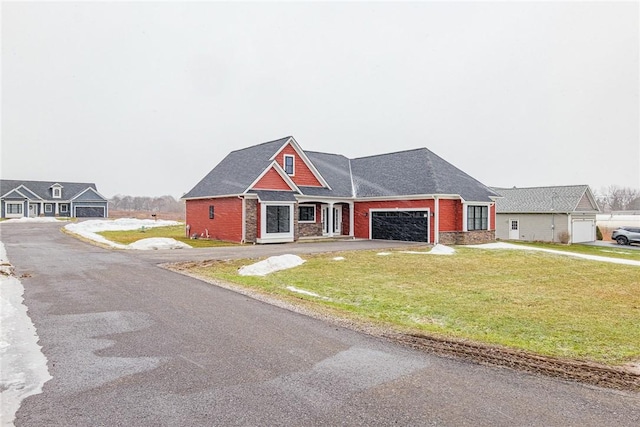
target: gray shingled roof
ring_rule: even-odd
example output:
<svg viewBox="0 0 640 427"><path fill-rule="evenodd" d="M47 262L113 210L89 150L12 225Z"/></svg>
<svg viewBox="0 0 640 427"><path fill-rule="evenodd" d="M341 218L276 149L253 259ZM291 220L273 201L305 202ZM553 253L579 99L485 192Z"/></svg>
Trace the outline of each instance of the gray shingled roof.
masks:
<svg viewBox="0 0 640 427"><path fill-rule="evenodd" d="M271 163L270 159L290 137L268 142L232 152L228 155L193 188L182 197L189 198L211 197L242 194L260 175Z"/></svg>
<svg viewBox="0 0 640 427"><path fill-rule="evenodd" d="M460 195L465 201L489 201L497 195L490 189L478 181L438 156L426 148L353 159L351 165L356 195L361 198L374 197L391 197L401 195L430 195L441 194Z"/></svg>
<svg viewBox="0 0 640 427"><path fill-rule="evenodd" d="M306 195L312 196L339 197L343 197L348 198L353 197L353 191L350 170L350 160L344 156L335 154L305 151L306 155L329 185L330 189L317 187L299 186L300 190Z"/></svg>
<svg viewBox="0 0 640 427"><path fill-rule="evenodd" d="M589 190L588 185L575 185L571 186L532 187L528 188L499 188L495 187L492 189L503 197L496 200L496 213L540 213L561 212L568 213L576 211L580 202Z"/></svg>
<svg viewBox="0 0 640 427"><path fill-rule="evenodd" d="M92 188L93 190L97 191L96 185L93 183L79 183L71 182L49 181L36 181L14 180L8 180L2 179L0 182L0 196L3 196L13 190L23 185L33 193L44 200L53 200L52 196L51 187L55 184L60 184L62 188L61 200L71 200L77 196L88 188Z"/></svg>
<svg viewBox="0 0 640 427"><path fill-rule="evenodd" d="M256 194L260 200L264 202L273 201L290 201L295 202L296 200L295 193L291 191L284 191L262 190L253 190L248 193Z"/></svg>
<svg viewBox="0 0 640 427"><path fill-rule="evenodd" d="M441 194L460 195L465 201L489 201L496 195L492 190L425 148L360 158L351 160L341 155L309 151L305 153L311 162L331 188L300 186L300 191L307 196L352 198L385 197L412 195L430 195ZM186 199L193 198L235 195L243 193L271 163L270 159L291 137L281 139L234 151L226 157L192 189L182 197Z"/></svg>

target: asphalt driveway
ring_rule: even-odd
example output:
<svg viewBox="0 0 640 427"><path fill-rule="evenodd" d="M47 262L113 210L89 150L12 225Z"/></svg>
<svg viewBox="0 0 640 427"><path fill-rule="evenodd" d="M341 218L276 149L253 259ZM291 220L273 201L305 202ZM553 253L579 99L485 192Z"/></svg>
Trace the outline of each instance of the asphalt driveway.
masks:
<svg viewBox="0 0 640 427"><path fill-rule="evenodd" d="M57 224L0 224L3 244L25 288L25 303L36 327L52 379L44 385L43 393L25 399L17 415L16 426L76 426L80 425L139 426L270 425L446 425L636 426L640 424L640 394L592 387L434 356L297 314L156 266L160 262L332 251L339 247L380 249L397 244L392 242L339 242L173 251L132 252L103 249L61 233Z"/></svg>

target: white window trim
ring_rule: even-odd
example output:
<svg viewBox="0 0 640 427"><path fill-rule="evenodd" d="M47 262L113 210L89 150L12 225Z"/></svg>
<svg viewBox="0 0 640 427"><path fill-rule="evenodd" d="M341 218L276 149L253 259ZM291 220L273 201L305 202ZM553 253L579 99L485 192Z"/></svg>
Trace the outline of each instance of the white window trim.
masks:
<svg viewBox="0 0 640 427"><path fill-rule="evenodd" d="M492 213L492 209L493 203L471 202L463 203L463 232L468 232L468 206L485 206L488 208L487 229L485 230L471 230L474 231L491 231L493 225L491 221Z"/></svg>
<svg viewBox="0 0 640 427"><path fill-rule="evenodd" d="M62 197L61 191L62 193L62 187L56 186L52 188L52 197L58 199Z"/></svg>
<svg viewBox="0 0 640 427"><path fill-rule="evenodd" d="M69 204L63 203L65 204L60 204L60 212L63 213L68 213L69 211ZM64 209L65 208L67 209Z"/></svg>
<svg viewBox="0 0 640 427"><path fill-rule="evenodd" d="M295 156L287 154L284 154L283 157L283 169L288 176L295 176ZM287 173L286 168L287 161L286 160L287 158L291 158L292 160L292 173L290 174Z"/></svg>
<svg viewBox="0 0 640 427"><path fill-rule="evenodd" d="M257 243L275 243L294 242L294 214L295 202L260 202L260 208L261 222L260 227L261 229L260 238L256 239ZM290 231L286 233L266 233L267 225L267 220L266 216L267 206L289 206L290 210Z"/></svg>
<svg viewBox="0 0 640 427"><path fill-rule="evenodd" d="M5 202L5 217L8 218L20 218L24 216L24 203L22 202ZM20 206L20 212L18 213L9 213L8 210L9 212L8 206L11 206Z"/></svg>
<svg viewBox="0 0 640 427"><path fill-rule="evenodd" d="M313 220L300 220L300 217L298 220L299 223L316 223L316 205L312 204L300 204L299 203L298 208L306 207L310 207L313 208Z"/></svg>
<svg viewBox="0 0 640 427"><path fill-rule="evenodd" d="M53 213L53 204L51 203L46 203L44 206L44 212L47 213Z"/></svg>

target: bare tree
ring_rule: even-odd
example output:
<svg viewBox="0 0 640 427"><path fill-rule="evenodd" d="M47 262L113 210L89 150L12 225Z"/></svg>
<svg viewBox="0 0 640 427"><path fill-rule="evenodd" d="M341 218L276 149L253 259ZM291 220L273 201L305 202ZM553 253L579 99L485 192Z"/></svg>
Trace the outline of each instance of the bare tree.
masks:
<svg viewBox="0 0 640 427"><path fill-rule="evenodd" d="M640 190L627 187L621 187L613 185L601 190L596 196L600 208L605 212L632 210L638 210L640 203Z"/></svg>

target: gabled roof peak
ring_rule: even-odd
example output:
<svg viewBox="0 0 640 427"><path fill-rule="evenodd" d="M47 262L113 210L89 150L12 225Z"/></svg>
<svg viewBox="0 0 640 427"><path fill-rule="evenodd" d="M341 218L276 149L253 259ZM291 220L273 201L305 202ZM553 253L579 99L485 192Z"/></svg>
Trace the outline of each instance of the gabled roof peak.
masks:
<svg viewBox="0 0 640 427"><path fill-rule="evenodd" d="M241 152L247 150L255 149L255 148L272 144L276 145L277 142L279 147L281 145L288 141L292 138L294 137L291 136L281 138L261 143L246 147L237 150L233 150L232 153L239 152Z"/></svg>

